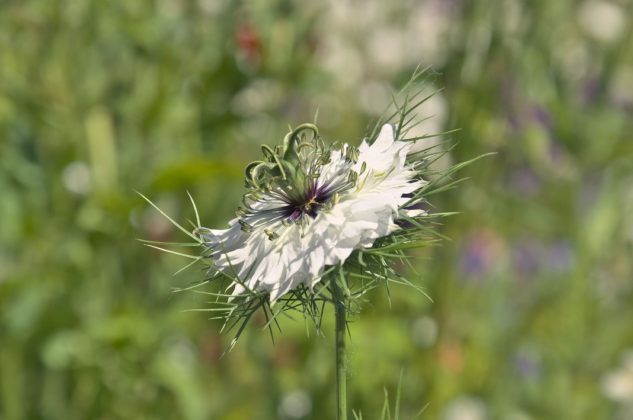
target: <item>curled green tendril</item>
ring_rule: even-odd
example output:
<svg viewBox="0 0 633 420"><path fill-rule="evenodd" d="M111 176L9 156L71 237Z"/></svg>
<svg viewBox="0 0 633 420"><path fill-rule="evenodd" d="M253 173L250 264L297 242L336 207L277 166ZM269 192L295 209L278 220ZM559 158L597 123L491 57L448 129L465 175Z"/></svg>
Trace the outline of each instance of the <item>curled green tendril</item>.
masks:
<svg viewBox="0 0 633 420"><path fill-rule="evenodd" d="M262 152L267 158L275 163L281 174L282 179L287 180L287 177L283 167L282 163L279 159L278 155L268 146L263 144L262 148Z"/></svg>
<svg viewBox="0 0 633 420"><path fill-rule="evenodd" d="M261 186L260 182L263 175L265 175L261 172L265 170L274 171L277 167L276 163L262 162L253 167L250 172L251 177L249 182L256 188L261 190Z"/></svg>
<svg viewBox="0 0 633 420"><path fill-rule="evenodd" d="M319 142L318 132L318 128L313 124L306 123L299 126L288 133L285 137L282 147L276 146L274 149L266 145L262 145L262 153L265 159L252 162L245 167L245 176L247 185L260 189L265 176L272 178L279 177L286 181L293 179L297 176L299 157L299 153L306 147L315 147L312 143L306 142L301 142L301 136L303 131L311 131L317 142ZM318 149L321 143L317 143L316 148Z"/></svg>
<svg viewBox="0 0 633 420"><path fill-rule="evenodd" d="M262 161L253 161L246 166L245 171L245 177L247 181L248 182L252 182L253 177L252 173L255 168L256 167L261 164L266 163Z"/></svg>
<svg viewBox="0 0 633 420"><path fill-rule="evenodd" d="M285 136L284 141L284 154L283 159L287 161L292 161L297 160L299 152L295 151L295 146L299 138L299 134L303 131L307 130L312 131L315 138L318 138L318 128L313 124L309 123L305 123L300 125L293 130Z"/></svg>

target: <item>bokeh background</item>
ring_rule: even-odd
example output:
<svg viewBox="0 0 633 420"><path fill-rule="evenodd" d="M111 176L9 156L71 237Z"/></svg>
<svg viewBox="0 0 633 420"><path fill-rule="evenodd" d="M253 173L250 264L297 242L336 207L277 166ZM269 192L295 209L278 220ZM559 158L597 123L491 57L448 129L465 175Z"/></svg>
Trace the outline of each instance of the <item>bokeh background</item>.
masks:
<svg viewBox="0 0 633 420"><path fill-rule="evenodd" d="M386 387L392 399L402 370L401 418L419 418L454 420L513 419L633 419L633 5L627 0L491 0L349 1L303 2L286 0L235 2L227 0L69 1L4 0L0 5L0 419L329 419L334 411L332 333L319 338L302 319L285 320L273 343L257 317L231 353L219 358L233 336L219 334L220 324L191 309L208 306L203 295L171 292L202 276L198 268L172 276L187 261L143 247L135 238L181 241L183 236L134 192L142 191L178 221L193 217L186 190L195 197L205 225L221 228L232 215L243 191L242 167L258 156L260 143L278 143L290 125L311 121L318 107L320 132L329 139L357 141L417 65L434 69L429 88L439 92L420 110L420 117L433 116L419 129L428 133L460 128L446 140L455 146L442 165L496 152L460 173L469 180L434 198L438 211L459 211L438 229L452 240L418 255L416 280L434 300L393 287L390 302L379 289L352 323L350 405L369 419L377 418Z"/></svg>

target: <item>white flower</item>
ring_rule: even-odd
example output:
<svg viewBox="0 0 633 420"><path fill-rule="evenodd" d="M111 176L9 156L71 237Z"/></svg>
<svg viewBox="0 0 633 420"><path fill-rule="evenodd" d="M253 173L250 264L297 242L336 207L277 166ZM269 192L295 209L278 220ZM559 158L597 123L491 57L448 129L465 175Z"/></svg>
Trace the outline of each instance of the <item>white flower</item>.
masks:
<svg viewBox="0 0 633 420"><path fill-rule="evenodd" d="M633 351L629 350L624 356L622 365L617 369L610 371L603 377L602 384L602 390L604 395L613 400L623 403L633 403Z"/></svg>
<svg viewBox="0 0 633 420"><path fill-rule="evenodd" d="M325 149L316 135L311 142L303 141L304 137L288 135L283 153L266 148L268 162L256 162L247 169L253 188L244 198L245 207L238 218L231 220L227 230L202 229L199 233L210 251L214 264L213 268L235 279L231 295L236 296L248 291L269 292L271 303L301 284L311 288L320 280L325 267L343 263L354 250L371 247L376 239L388 235L399 228L394 222L400 214L418 215L419 211L404 209L412 194L427 182L416 178L417 170L405 159L414 143L395 140L393 126L384 125L374 143L370 145L364 140L358 149L346 144L339 148ZM308 128L316 134L316 128Z"/></svg>

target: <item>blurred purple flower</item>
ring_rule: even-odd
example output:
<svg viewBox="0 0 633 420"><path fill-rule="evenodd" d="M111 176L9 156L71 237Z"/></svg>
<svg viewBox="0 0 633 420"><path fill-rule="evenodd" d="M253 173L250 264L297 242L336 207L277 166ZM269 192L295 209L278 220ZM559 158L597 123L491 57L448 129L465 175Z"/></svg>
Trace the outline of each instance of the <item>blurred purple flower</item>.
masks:
<svg viewBox="0 0 633 420"><path fill-rule="evenodd" d="M602 191L601 185L603 182L603 174L596 172L590 172L585 174L580 181L581 188L578 197L578 208L581 210L586 210L591 208L597 201L599 196Z"/></svg>
<svg viewBox="0 0 633 420"><path fill-rule="evenodd" d="M553 118L550 112L546 108L542 106L537 104L533 104L530 108L528 114L530 122L535 122L545 128L550 132L553 128Z"/></svg>
<svg viewBox="0 0 633 420"><path fill-rule="evenodd" d="M464 1L462 0L438 0L440 1L436 1L436 6L439 10L446 11L454 12L458 10L463 7L464 7Z"/></svg>
<svg viewBox="0 0 633 420"><path fill-rule="evenodd" d="M521 131L522 125L522 116L520 110L516 105L514 84L509 79L504 78L500 81L499 100L506 112L506 118L509 129L514 136Z"/></svg>
<svg viewBox="0 0 633 420"><path fill-rule="evenodd" d="M531 379L536 378L540 375L542 368L540 359L537 354L533 351L519 350L514 357L513 363L516 370L523 378L527 379Z"/></svg>
<svg viewBox="0 0 633 420"><path fill-rule="evenodd" d="M569 241L565 240L558 240L552 243L545 243L535 238L520 238L515 244L512 249L512 259L514 268L517 274L523 278L530 278L542 274L559 274L568 272L571 268L572 264L572 250Z"/></svg>
<svg viewBox="0 0 633 420"><path fill-rule="evenodd" d="M551 137L549 144L549 160L552 165L557 165L562 164L563 160L564 153L564 149L561 143L555 138Z"/></svg>
<svg viewBox="0 0 633 420"><path fill-rule="evenodd" d="M506 119L512 135L517 136L521 136L527 127L536 126L540 127L547 133L550 138L554 138L554 119L550 111L542 105L534 103L530 104L526 104L520 103L516 100L512 100L511 91L502 96L502 102L507 103L507 110Z"/></svg>
<svg viewBox="0 0 633 420"><path fill-rule="evenodd" d="M549 270L556 273L564 273L569 272L573 264L573 253L569 241L565 240L559 240L550 246L547 261Z"/></svg>
<svg viewBox="0 0 633 420"><path fill-rule="evenodd" d="M482 277L491 271L494 262L499 260L499 256L502 252L503 246L499 237L494 232L487 230L480 230L470 234L463 247L460 257L460 268L463 275L469 278L477 278Z"/></svg>
<svg viewBox="0 0 633 420"><path fill-rule="evenodd" d="M512 252L513 264L518 275L524 278L534 277L539 271L541 267L542 256L544 247L543 244L532 238L520 238L513 247Z"/></svg>
<svg viewBox="0 0 633 420"><path fill-rule="evenodd" d="M542 183L541 180L533 170L527 167L512 171L510 178L510 187L512 191L521 195L530 197L535 195L540 191Z"/></svg>
<svg viewBox="0 0 633 420"><path fill-rule="evenodd" d="M592 104L598 99L603 88L600 81L599 77L591 77L584 81L581 85L581 94L582 102L586 105Z"/></svg>

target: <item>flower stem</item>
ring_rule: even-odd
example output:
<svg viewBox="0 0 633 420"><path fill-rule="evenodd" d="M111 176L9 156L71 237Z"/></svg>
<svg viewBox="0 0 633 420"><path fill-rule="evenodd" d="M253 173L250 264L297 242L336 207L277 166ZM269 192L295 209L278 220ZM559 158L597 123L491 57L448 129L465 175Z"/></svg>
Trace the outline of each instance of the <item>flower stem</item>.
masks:
<svg viewBox="0 0 633 420"><path fill-rule="evenodd" d="M346 385L347 363L346 347L345 336L347 331L346 318L346 312L345 295L337 281L333 281L333 289L335 313L335 334L336 339L335 343L336 349L336 374L337 402L337 420L347 420L347 394Z"/></svg>

